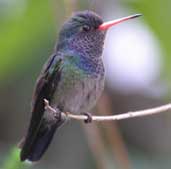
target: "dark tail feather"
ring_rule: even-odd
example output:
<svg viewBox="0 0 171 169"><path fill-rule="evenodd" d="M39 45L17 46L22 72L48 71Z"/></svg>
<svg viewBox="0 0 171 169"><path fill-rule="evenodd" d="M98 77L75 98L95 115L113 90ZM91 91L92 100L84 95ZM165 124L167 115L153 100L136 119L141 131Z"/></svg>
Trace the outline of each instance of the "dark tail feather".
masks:
<svg viewBox="0 0 171 169"><path fill-rule="evenodd" d="M47 129L39 130L36 134L36 135L34 139L32 138L26 137L26 141L25 139L24 143L21 143L22 148L20 156L21 161L28 160L32 162L40 160L40 159L47 149L51 142L55 132L57 128L63 124L65 122L63 121L58 122L48 127L45 128Z"/></svg>
<svg viewBox="0 0 171 169"><path fill-rule="evenodd" d="M32 150L28 156L27 159L30 161L38 161L42 156L48 147L51 142L53 137L56 130L56 126L53 126L52 128L44 133L43 134L41 137L37 137L37 140L36 138L33 144Z"/></svg>

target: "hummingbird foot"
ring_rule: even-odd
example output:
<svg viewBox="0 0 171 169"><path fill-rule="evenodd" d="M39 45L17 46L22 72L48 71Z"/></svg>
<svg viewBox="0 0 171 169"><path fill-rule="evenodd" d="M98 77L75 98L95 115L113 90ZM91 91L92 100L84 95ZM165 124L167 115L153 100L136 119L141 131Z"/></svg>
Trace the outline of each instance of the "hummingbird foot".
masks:
<svg viewBox="0 0 171 169"><path fill-rule="evenodd" d="M62 119L62 112L57 108L55 108L55 111L57 112L52 112L54 117L57 121L61 121Z"/></svg>
<svg viewBox="0 0 171 169"><path fill-rule="evenodd" d="M49 105L49 101L45 99L44 98L45 104L45 110L46 110L44 114L44 119L47 119L47 121L52 121L56 123L57 122L64 122L66 120L66 116L63 116L62 111L58 108L54 108Z"/></svg>
<svg viewBox="0 0 171 169"><path fill-rule="evenodd" d="M87 118L86 120L83 121L87 124L90 123L93 121L91 113L87 112L82 114L88 117Z"/></svg>

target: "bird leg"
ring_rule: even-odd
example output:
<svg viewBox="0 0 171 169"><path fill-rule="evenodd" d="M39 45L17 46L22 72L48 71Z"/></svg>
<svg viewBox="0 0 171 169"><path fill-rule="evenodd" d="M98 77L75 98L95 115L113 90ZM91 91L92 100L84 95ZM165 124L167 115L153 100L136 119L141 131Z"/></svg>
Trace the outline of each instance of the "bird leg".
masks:
<svg viewBox="0 0 171 169"><path fill-rule="evenodd" d="M87 118L87 119L83 121L86 123L91 123L93 121L91 113L87 112L83 113L82 114L88 117Z"/></svg>
<svg viewBox="0 0 171 169"><path fill-rule="evenodd" d="M55 122L64 122L66 120L66 116L64 116L62 115L62 111L61 111L57 108L53 108L49 105L49 101L45 99L44 98L45 106L45 110L46 110L44 114L44 118L48 120L48 121Z"/></svg>

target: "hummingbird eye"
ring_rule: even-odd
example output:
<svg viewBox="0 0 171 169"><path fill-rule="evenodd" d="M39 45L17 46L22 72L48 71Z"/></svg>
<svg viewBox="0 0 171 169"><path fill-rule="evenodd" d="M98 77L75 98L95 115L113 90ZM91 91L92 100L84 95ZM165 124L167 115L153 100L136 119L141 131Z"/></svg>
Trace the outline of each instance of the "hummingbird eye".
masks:
<svg viewBox="0 0 171 169"><path fill-rule="evenodd" d="M82 30L86 32L90 31L91 28L89 27L91 26L85 25L82 27Z"/></svg>

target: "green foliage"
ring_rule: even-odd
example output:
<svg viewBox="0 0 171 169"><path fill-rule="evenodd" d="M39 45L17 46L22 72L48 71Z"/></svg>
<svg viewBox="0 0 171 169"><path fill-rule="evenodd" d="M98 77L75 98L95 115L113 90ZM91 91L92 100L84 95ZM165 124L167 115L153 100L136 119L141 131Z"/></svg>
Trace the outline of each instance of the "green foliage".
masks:
<svg viewBox="0 0 171 169"><path fill-rule="evenodd" d="M0 56L1 60L0 65L0 78L7 76L13 72L14 73L17 71L21 71L22 69L26 69L29 64L33 61L35 57L35 53L40 51L40 48L44 46L45 40L50 38L50 31L55 32L54 26L55 22L53 19L53 13L51 10L52 3L51 5L48 1L44 1L38 0L36 1L30 0L26 6L21 15L15 15L15 11L9 11L13 14L6 18L1 18L0 27L0 38L1 36L0 45L1 47L0 52Z"/></svg>
<svg viewBox="0 0 171 169"><path fill-rule="evenodd" d="M19 157L20 150L17 148L13 148L9 154L9 155L5 161L5 162L2 168L5 169L25 169L27 167L25 163L20 162Z"/></svg>

